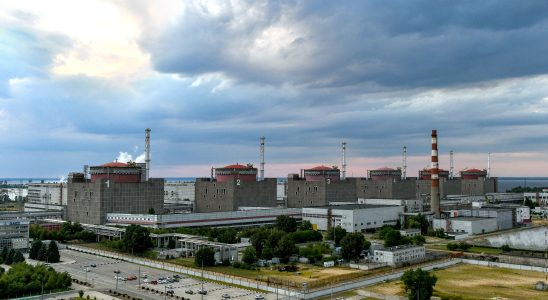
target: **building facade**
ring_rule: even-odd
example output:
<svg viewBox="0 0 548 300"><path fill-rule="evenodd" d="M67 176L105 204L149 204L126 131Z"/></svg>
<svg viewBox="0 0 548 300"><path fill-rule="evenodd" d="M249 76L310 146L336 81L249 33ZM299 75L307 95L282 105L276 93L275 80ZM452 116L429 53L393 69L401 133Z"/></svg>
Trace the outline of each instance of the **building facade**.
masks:
<svg viewBox="0 0 548 300"><path fill-rule="evenodd" d="M144 168L118 163L109 163L96 168L92 167L91 180L84 173L71 173L68 180L67 211L67 216L70 221L75 222L100 225L106 223L106 213L130 213L143 214L152 211L156 213L163 213L164 191L164 179L149 179L145 181L140 172L144 172Z"/></svg>
<svg viewBox="0 0 548 300"><path fill-rule="evenodd" d="M29 226L30 222L26 220L16 219L14 220L0 220L0 249L6 247L9 249L19 249L23 250L29 248Z"/></svg>
<svg viewBox="0 0 548 300"><path fill-rule="evenodd" d="M409 263L419 262L425 259L425 254L426 254L424 246L410 245L401 245L403 246L398 246L376 250L373 251L373 260L378 263L385 263L391 266L398 266Z"/></svg>
<svg viewBox="0 0 548 300"><path fill-rule="evenodd" d="M61 206L67 204L67 184L63 182L56 183L28 183L28 203L40 204L49 205L56 205Z"/></svg>
<svg viewBox="0 0 548 300"><path fill-rule="evenodd" d="M210 212L217 212L236 211L240 207L276 207L277 195L277 180L274 178L267 178L257 182L257 169L250 165L245 165L235 164L215 169L215 178L197 178L195 186L195 212L201 213Z"/></svg>
<svg viewBox="0 0 548 300"><path fill-rule="evenodd" d="M194 206L195 198L195 182L166 182L164 185L164 204L169 205L184 205L192 207Z"/></svg>
<svg viewBox="0 0 548 300"><path fill-rule="evenodd" d="M399 219L399 215L403 212L403 206L374 205L354 204L346 204L344 205L336 205L320 207L307 207L303 208L303 220L309 220L316 229L324 231L330 226L339 226L349 232L361 232L370 229L380 228L385 225L395 225Z"/></svg>

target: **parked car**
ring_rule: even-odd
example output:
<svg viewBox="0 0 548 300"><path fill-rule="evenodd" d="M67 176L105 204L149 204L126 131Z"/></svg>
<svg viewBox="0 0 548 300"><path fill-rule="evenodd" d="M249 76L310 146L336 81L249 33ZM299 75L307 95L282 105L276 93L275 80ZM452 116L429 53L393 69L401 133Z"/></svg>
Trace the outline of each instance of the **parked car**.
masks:
<svg viewBox="0 0 548 300"><path fill-rule="evenodd" d="M202 289L198 289L198 294L207 295L207 291Z"/></svg>
<svg viewBox="0 0 548 300"><path fill-rule="evenodd" d="M171 285L167 285L166 288L171 289L175 288Z"/></svg>
<svg viewBox="0 0 548 300"><path fill-rule="evenodd" d="M264 299L264 296L261 294L257 294L256 296L255 294L255 299L258 300Z"/></svg>
<svg viewBox="0 0 548 300"><path fill-rule="evenodd" d="M230 295L225 293L224 295L223 293L222 297L221 295L222 299L228 299L232 297Z"/></svg>
<svg viewBox="0 0 548 300"><path fill-rule="evenodd" d="M191 290L186 290L185 292L186 294L190 294L191 295L195 293Z"/></svg>
<svg viewBox="0 0 548 300"><path fill-rule="evenodd" d="M144 284L145 283L149 283L149 282L148 278L144 278L146 279L143 279Z"/></svg>
<svg viewBox="0 0 548 300"><path fill-rule="evenodd" d="M129 281L133 280L136 280L137 278L137 277L133 275L129 275L128 277L127 275L127 280L131 280Z"/></svg>
<svg viewBox="0 0 548 300"><path fill-rule="evenodd" d="M94 267L94 268L98 266L94 263L93 263L89 265L91 266L89 267Z"/></svg>
<svg viewBox="0 0 548 300"><path fill-rule="evenodd" d="M148 278L148 274L143 274L142 273L141 278Z"/></svg>
<svg viewBox="0 0 548 300"><path fill-rule="evenodd" d="M84 272L90 272L90 269L88 268L83 269L86 271Z"/></svg>
<svg viewBox="0 0 548 300"><path fill-rule="evenodd" d="M159 283L155 280L152 280L150 283L154 285L157 285Z"/></svg>
<svg viewBox="0 0 548 300"><path fill-rule="evenodd" d="M167 289L166 294L169 295L173 296L174 294L174 290L168 290Z"/></svg>
<svg viewBox="0 0 548 300"><path fill-rule="evenodd" d="M173 277L174 278L178 278L178 279L182 277L178 274L174 274Z"/></svg>

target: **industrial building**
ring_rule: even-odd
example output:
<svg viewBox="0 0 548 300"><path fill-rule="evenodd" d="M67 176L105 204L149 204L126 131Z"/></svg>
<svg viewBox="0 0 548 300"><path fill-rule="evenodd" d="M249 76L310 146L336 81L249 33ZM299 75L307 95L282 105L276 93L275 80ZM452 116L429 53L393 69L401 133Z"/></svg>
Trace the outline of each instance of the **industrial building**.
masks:
<svg viewBox="0 0 548 300"><path fill-rule="evenodd" d="M419 262L425 259L425 247L416 245L404 245L400 246L396 246L388 248L373 250L373 258L374 262L381 263L385 263L391 266L400 266L404 264L409 263Z"/></svg>
<svg viewBox="0 0 548 300"><path fill-rule="evenodd" d="M300 171L302 175L294 174L289 174L287 184L287 207L310 207L325 206L335 202L340 202L357 203L355 179L342 179L338 168L334 167L328 167L323 165Z"/></svg>
<svg viewBox="0 0 548 300"><path fill-rule="evenodd" d="M448 233L465 233L469 235L482 234L491 232L499 230L497 224L497 218L491 217L476 217L464 216L460 217L451 218L443 219L433 219L433 229L442 229Z"/></svg>
<svg viewBox="0 0 548 300"><path fill-rule="evenodd" d="M234 164L219 168L212 169L212 178L197 178L195 186L195 212L201 213L208 212L221 212L238 210L239 207L276 207L277 195L277 180L274 178L266 178L262 180L257 180L257 169L250 164L246 165Z"/></svg>
<svg viewBox="0 0 548 300"><path fill-rule="evenodd" d="M24 250L29 248L29 226L30 222L28 220L16 219L11 220L0 220L0 249L6 247L9 249L20 249Z"/></svg>
<svg viewBox="0 0 548 300"><path fill-rule="evenodd" d="M149 179L150 157L150 129L146 129L145 148L146 164L113 162L89 168L89 172L79 173L70 173L68 178L67 213L68 220L81 223L100 225L105 223L107 213L127 213L144 214L152 211L163 214L164 188L164 179Z"/></svg>
<svg viewBox="0 0 548 300"><path fill-rule="evenodd" d="M367 229L372 229L379 228L385 225L395 225L399 219L399 215L404 212L402 206L356 204L351 204L349 205L337 205L318 207L307 207L303 208L302 216L303 220L307 220L311 222L313 226L319 230L326 230L331 226L339 226L349 232L361 232Z"/></svg>
<svg viewBox="0 0 548 300"><path fill-rule="evenodd" d="M39 183L30 183L27 185L28 191L27 201L24 205L24 210L26 211L63 210L63 208L67 203L67 184L63 182L48 183L43 182Z"/></svg>
<svg viewBox="0 0 548 300"><path fill-rule="evenodd" d="M157 228L194 227L206 227L210 226L219 227L236 227L255 226L269 224L274 224L277 217L281 215L287 215L298 220L302 219L302 210L298 208L272 208L268 209L255 209L236 211L205 213L179 214L149 215L151 214L134 214L112 213L107 214L107 225L128 225L135 224L147 227Z"/></svg>

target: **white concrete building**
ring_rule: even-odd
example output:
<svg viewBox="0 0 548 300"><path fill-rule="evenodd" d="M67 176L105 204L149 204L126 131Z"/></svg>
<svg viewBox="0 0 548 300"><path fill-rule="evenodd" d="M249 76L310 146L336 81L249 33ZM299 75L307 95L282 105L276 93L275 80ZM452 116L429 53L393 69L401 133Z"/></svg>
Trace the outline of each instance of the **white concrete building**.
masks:
<svg viewBox="0 0 548 300"><path fill-rule="evenodd" d="M28 183L28 203L40 204L49 205L67 205L67 184L62 182L56 183Z"/></svg>
<svg viewBox="0 0 548 300"><path fill-rule="evenodd" d="M399 215L403 213L403 206L354 204L342 205L317 207L310 207L304 208L302 213L303 219L309 221L319 230L327 230L328 226L328 219L331 218L332 226L340 226L348 232L361 232L367 229L379 228L385 225L395 225L399 219Z"/></svg>
<svg viewBox="0 0 548 300"><path fill-rule="evenodd" d="M425 246L409 245L402 245L378 250L374 250L373 257L373 261L377 263L385 263L391 266L396 266L408 263L418 262L424 260L425 256Z"/></svg>
<svg viewBox="0 0 548 300"><path fill-rule="evenodd" d="M271 208L269 209L262 209L206 213L184 213L157 215L141 214L108 213L106 217L107 225L125 225L136 224L147 227L158 228L191 227L204 227L208 226L223 227L232 227L255 226L266 224L274 224L276 219L280 215L286 215L300 220L302 217L302 208L291 208L283 209Z"/></svg>
<svg viewBox="0 0 548 300"><path fill-rule="evenodd" d="M421 229L415 228L408 228L410 229L399 230L401 236L408 237L412 237L416 236L421 235Z"/></svg>
<svg viewBox="0 0 548 300"><path fill-rule="evenodd" d="M527 206L520 206L522 207L517 207L515 210L516 217L516 221L518 224L531 223L531 211L529 207Z"/></svg>
<svg viewBox="0 0 548 300"><path fill-rule="evenodd" d="M457 218L441 219L434 219L433 225L434 229L442 229L446 232L458 233L477 234L481 234L491 232L498 230L497 222L497 218L493 217L492 218L486 217L455 217Z"/></svg>
<svg viewBox="0 0 548 300"><path fill-rule="evenodd" d="M414 213L415 212L423 212L423 201L416 199L410 199L406 200L402 199L380 199L358 198L358 204L379 205L389 205L404 206L404 212Z"/></svg>
<svg viewBox="0 0 548 300"><path fill-rule="evenodd" d="M0 220L0 249L6 246L10 249L27 249L29 246L29 226L30 222L27 220L16 219L12 220Z"/></svg>
<svg viewBox="0 0 548 300"><path fill-rule="evenodd" d="M523 193L523 199L524 201L528 199L539 205L543 206L547 206L548 202L548 189L543 189L542 192L530 193Z"/></svg>

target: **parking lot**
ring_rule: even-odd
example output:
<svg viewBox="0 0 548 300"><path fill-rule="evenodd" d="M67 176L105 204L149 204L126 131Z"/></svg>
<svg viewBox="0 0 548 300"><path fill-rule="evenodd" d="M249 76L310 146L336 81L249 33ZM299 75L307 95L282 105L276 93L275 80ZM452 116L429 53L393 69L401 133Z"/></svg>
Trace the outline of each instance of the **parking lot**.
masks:
<svg viewBox="0 0 548 300"><path fill-rule="evenodd" d="M226 299L246 299L253 300L258 293L253 291L221 284L216 282L204 281L179 274L178 282L152 284L151 282L162 277L167 279L169 277L173 279L176 274L161 270L116 260L68 250L61 250L62 263L52 264L54 268L60 271L66 271L79 280L85 280L92 284L96 290L118 290L147 299L164 299L164 295L155 292L164 292L172 289L174 296L199 300L203 297L197 291L202 288L208 293L202 299L222 299L224 294ZM259 293L266 299L276 299L276 294ZM125 279L130 276L135 276L136 280L116 280L116 277ZM185 293L192 290L193 294Z"/></svg>

